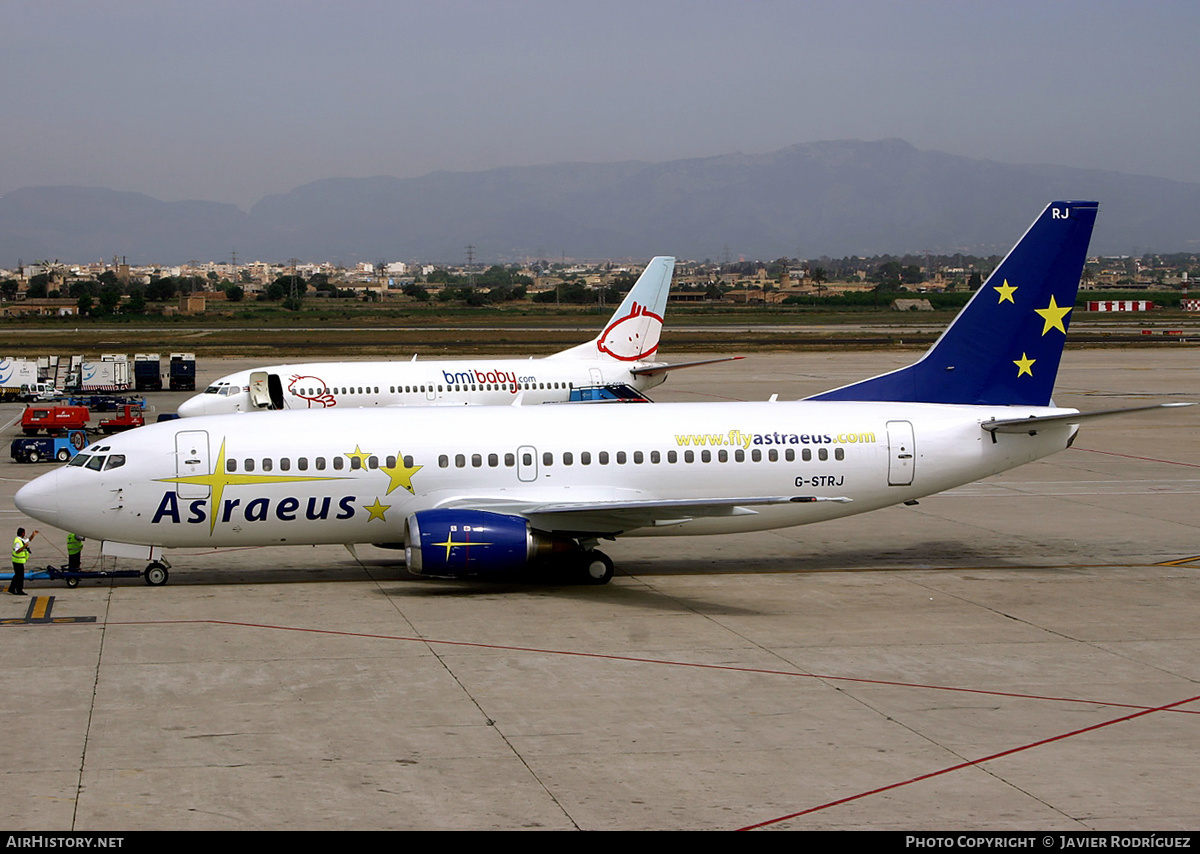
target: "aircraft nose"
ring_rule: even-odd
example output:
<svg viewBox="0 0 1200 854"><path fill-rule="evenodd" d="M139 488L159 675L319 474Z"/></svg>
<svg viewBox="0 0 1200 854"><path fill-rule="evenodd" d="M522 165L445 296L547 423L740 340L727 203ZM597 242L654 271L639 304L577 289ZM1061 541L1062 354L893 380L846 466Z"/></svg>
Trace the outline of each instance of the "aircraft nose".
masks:
<svg viewBox="0 0 1200 854"><path fill-rule="evenodd" d="M15 505L23 513L43 523L57 527L59 511L58 486L59 471L55 471L43 475L20 488L14 498Z"/></svg>
<svg viewBox="0 0 1200 854"><path fill-rule="evenodd" d="M197 416L206 414L206 401L203 399L206 395L196 395L181 403L177 409L178 414L182 417L186 417Z"/></svg>

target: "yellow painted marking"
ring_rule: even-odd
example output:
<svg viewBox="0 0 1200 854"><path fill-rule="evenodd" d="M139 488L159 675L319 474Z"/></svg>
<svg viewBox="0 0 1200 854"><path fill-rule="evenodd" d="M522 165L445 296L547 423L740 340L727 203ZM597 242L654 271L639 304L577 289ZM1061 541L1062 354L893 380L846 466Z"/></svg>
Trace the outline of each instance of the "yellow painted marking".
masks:
<svg viewBox="0 0 1200 854"><path fill-rule="evenodd" d="M377 497L373 505L363 505L363 509L367 510L369 514L368 522L377 518L386 522L385 514L386 510L390 509L391 505L382 505Z"/></svg>
<svg viewBox="0 0 1200 854"><path fill-rule="evenodd" d="M389 476L390 482L385 495L389 494L398 487L402 486L411 493L416 494L412 485L412 478L423 466L415 465L410 468L405 467L403 455L398 451L396 455L396 465L392 467L382 466L381 470Z"/></svg>
<svg viewBox="0 0 1200 854"><path fill-rule="evenodd" d="M354 452L345 453L344 456L348 457L352 461L357 459L358 463L357 467L352 464L352 470L356 468L365 469L367 459L370 455L368 453L361 450L360 446L356 444Z"/></svg>
<svg viewBox="0 0 1200 854"><path fill-rule="evenodd" d="M32 598L24 618L8 619L0 620L0 626L68 624L77 623L94 623L98 619L94 616L76 617L51 617L55 596L36 596Z"/></svg>
<svg viewBox="0 0 1200 854"><path fill-rule="evenodd" d="M336 480L345 479L341 477L311 476L237 474L225 472L225 441L222 440L217 462L211 474L184 476L157 479L163 482L208 486L212 491L210 506L210 534L214 531L220 508L222 494L225 486L261 484L271 484L310 481Z"/></svg>
<svg viewBox="0 0 1200 854"><path fill-rule="evenodd" d="M1177 566L1186 565L1195 562L1200 561L1200 555L1153 564L1157 566Z"/></svg>
<svg viewBox="0 0 1200 854"><path fill-rule="evenodd" d="M1038 309L1034 311L1043 318L1044 324L1042 335L1046 334L1052 329L1056 328L1065 334L1066 332L1063 320L1068 313L1072 310L1073 306L1061 307L1057 305L1055 297L1052 294L1050 300L1048 307L1044 309Z"/></svg>

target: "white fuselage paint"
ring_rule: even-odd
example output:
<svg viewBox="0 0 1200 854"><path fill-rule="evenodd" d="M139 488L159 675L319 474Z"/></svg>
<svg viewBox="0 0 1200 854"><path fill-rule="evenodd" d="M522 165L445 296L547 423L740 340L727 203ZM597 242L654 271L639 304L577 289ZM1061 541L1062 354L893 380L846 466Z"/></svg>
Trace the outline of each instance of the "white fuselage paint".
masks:
<svg viewBox="0 0 1200 854"><path fill-rule="evenodd" d="M632 370L654 364L650 362L553 358L535 359L481 359L392 362L334 362L268 366L254 370L281 378L283 409L292 410L413 406L499 405L567 402L572 388L610 384L626 384L643 392L664 382L666 373L634 376ZM250 398L250 370L225 376L179 406L178 413L184 417L259 411Z"/></svg>
<svg viewBox="0 0 1200 854"><path fill-rule="evenodd" d="M105 471L78 465L62 467L30 483L16 496L19 509L36 518L90 538L166 548L400 542L407 514L435 507L462 507L523 515L538 529L638 536L731 533L795 526L870 511L972 482L1065 449L1078 426L1072 423L1048 425L1033 434L988 434L980 422L1073 411L1055 408L801 401L793 402L532 407L371 409L268 413L255 418L229 415L156 423L94 444L82 454L104 459ZM596 503L635 504L697 500L728 501L728 513L696 516L681 508L634 529L593 509ZM821 500L739 507L755 496ZM593 505L588 513L558 515L537 510L579 504Z"/></svg>

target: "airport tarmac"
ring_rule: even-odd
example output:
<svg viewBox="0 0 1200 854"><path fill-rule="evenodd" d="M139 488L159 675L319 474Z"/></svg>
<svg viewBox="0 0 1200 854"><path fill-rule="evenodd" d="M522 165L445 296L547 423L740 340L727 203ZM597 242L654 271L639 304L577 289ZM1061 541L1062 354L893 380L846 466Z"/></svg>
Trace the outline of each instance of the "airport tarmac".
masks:
<svg viewBox="0 0 1200 854"><path fill-rule="evenodd" d="M0 826L12 831L127 831L147 829L581 829L1196 830L1200 823L1196 760L1200 751L1200 407L1102 420L1082 428L1074 447L1046 460L920 502L810 527L737 536L622 540L607 546L618 575L603 588L536 581L440 582L408 576L399 553L361 546L356 558L340 547L171 552L170 584L151 588L135 578L85 582L30 581L28 599L0 595L3 692L0 696ZM660 401L795 398L906 364L913 352L771 354L677 373L650 395ZM1088 410L1200 398L1200 360L1194 347L1066 351L1056 402ZM12 507L13 492L49 466L16 464L0 459L0 515L6 536L28 521ZM29 567L65 562L63 533L42 528ZM201 383L246 365L245 359L201 363ZM159 411L172 411L185 394L151 394ZM0 426L20 410L5 404Z"/></svg>

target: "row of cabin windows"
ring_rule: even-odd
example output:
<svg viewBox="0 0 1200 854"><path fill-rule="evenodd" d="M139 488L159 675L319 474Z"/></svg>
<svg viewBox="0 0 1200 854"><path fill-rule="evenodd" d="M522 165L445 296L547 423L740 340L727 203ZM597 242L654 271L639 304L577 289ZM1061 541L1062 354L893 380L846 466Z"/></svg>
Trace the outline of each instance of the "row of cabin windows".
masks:
<svg viewBox="0 0 1200 854"><path fill-rule="evenodd" d="M539 383L527 382L525 383L495 383L444 385L395 386L389 387L389 393L425 393L435 391L439 392L488 391L536 390L559 389L566 390L574 387L573 382L545 382ZM379 387L336 387L331 389L327 388L307 388L295 390L294 394L301 397L313 397L323 394L379 394Z"/></svg>
<svg viewBox="0 0 1200 854"><path fill-rule="evenodd" d="M786 461L826 461L830 459L829 449L822 447L817 449L803 448L798 454L795 448L760 450L708 450L661 451L607 452L578 452L578 465L608 465L613 462L618 465L651 463L660 464L665 460L667 464L685 463L734 462ZM357 457L308 458L299 456L294 462L296 471L324 471L330 469L336 471L380 468L380 457L371 454L365 461ZM292 471L293 459L284 457L277 460L269 458L226 459L227 473L263 471ZM473 453L469 458L469 466L476 468L485 467L485 456ZM560 460L562 465L569 466L576 464L576 453L563 451ZM500 454L486 454L486 467L501 467ZM464 468L468 466L468 455L458 454L453 457L453 467ZM543 452L540 463L544 466L555 465L555 453ZM516 467L516 453L503 454L503 466ZM523 451L521 465L533 466L533 452ZM439 468L451 467L451 456L442 454L438 459ZM844 448L833 448L832 459L839 461L844 460ZM395 468L397 457L390 455L384 458L385 468ZM412 468L414 464L412 455L405 455L403 459L404 468Z"/></svg>
<svg viewBox="0 0 1200 854"><path fill-rule="evenodd" d="M614 460L616 465L626 465L630 460L637 465L644 464L648 459L651 464L675 464L681 460L686 463L702 462L745 462L748 458L751 462L778 461L795 462L797 457L806 462L814 460L813 448L802 448L798 456L795 448L778 449L772 448L764 452L760 449L753 449L748 453L741 448L731 452L723 448L714 452L707 449L697 452L693 450L660 452L656 450L648 453L636 450L630 454L624 451L615 452L601 451L594 455L596 464L607 465ZM484 467L484 454L472 454L469 458L469 466L476 468ZM578 463L585 466L593 464L593 453L588 451L578 453ZM468 466L468 457L464 453L453 456L453 467L464 468ZM568 467L576 463L576 455L572 452L562 452L561 464ZM500 455L493 453L486 456L486 466L494 468L500 466ZM556 462L553 452L543 452L541 462L542 466L552 466ZM826 462L830 457L829 448L816 448L815 459ZM532 466L534 461L534 453L523 450L521 466ZM516 466L516 454L506 453L503 457L503 466L510 467ZM442 454L438 459L439 468L451 467L451 456ZM833 460L842 461L845 455L843 448L834 448L832 456Z"/></svg>
<svg viewBox="0 0 1200 854"><path fill-rule="evenodd" d="M324 471L331 467L334 471L367 469L372 470L380 468L380 457L372 455L367 457L365 461L358 457L334 457L327 461L325 457L316 457L311 460L306 457L299 457L294 462L296 471L309 471L311 462L313 470ZM251 472L258 470L268 472L276 470L285 472L293 470L293 462L292 458L285 457L277 460L270 458L247 458L240 461L232 458L226 459L226 472L233 473L238 471ZM392 454L384 458L384 466L389 469L395 468L397 457ZM413 457L406 454L403 458L404 467L413 468Z"/></svg>

